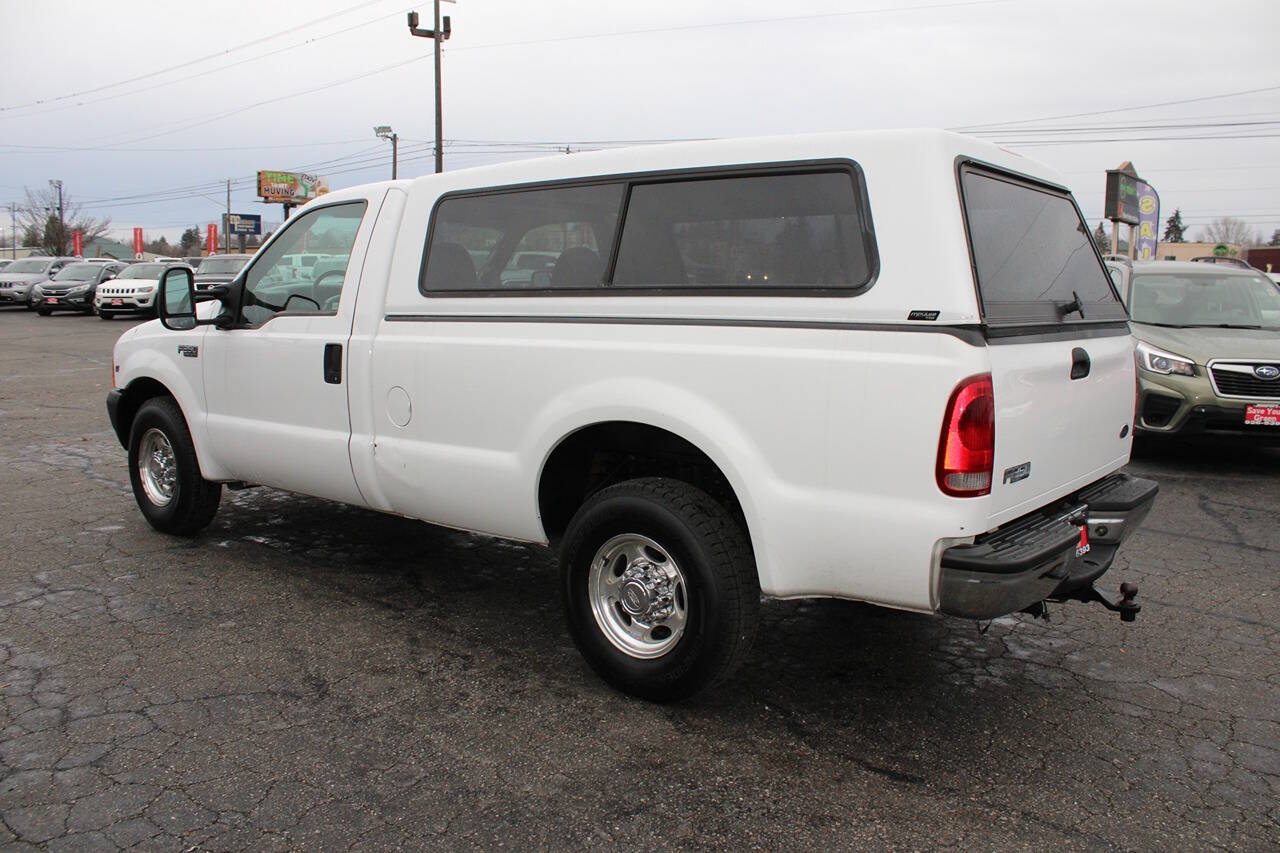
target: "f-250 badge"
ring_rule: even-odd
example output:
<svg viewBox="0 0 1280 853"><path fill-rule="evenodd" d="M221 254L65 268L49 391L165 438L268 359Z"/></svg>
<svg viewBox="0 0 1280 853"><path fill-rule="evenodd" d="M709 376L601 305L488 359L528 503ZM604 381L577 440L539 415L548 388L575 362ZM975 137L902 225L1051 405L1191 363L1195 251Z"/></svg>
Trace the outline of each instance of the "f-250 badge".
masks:
<svg viewBox="0 0 1280 853"><path fill-rule="evenodd" d="M1003 483L1008 484L1015 483L1028 478L1031 470L1031 462L1029 461L1005 469L1003 473Z"/></svg>

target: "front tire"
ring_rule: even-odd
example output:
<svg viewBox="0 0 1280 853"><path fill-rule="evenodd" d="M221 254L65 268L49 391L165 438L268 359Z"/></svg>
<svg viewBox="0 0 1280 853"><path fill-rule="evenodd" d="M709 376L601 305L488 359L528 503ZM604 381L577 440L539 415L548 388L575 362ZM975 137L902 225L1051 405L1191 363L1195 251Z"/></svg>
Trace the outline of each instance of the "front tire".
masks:
<svg viewBox="0 0 1280 853"><path fill-rule="evenodd" d="M144 402L133 421L129 444L129 469L134 495L142 513L152 527L162 532L180 536L191 536L211 523L220 502L221 484L205 480L201 475L193 443L181 410L171 397L157 397Z"/></svg>
<svg viewBox="0 0 1280 853"><path fill-rule="evenodd" d="M46 317L52 315L52 310L42 306L36 308L37 313L39 316Z"/></svg>
<svg viewBox="0 0 1280 853"><path fill-rule="evenodd" d="M97 312L99 319L109 321L114 319L114 313L105 310L99 309Z"/></svg>
<svg viewBox="0 0 1280 853"><path fill-rule="evenodd" d="M664 478L641 478L613 485L593 495L577 512L567 528L561 555L562 591L571 637L590 666L613 687L640 698L663 702L688 698L726 679L747 655L758 625L760 589L754 560L746 534L734 518L710 496L685 482Z"/></svg>

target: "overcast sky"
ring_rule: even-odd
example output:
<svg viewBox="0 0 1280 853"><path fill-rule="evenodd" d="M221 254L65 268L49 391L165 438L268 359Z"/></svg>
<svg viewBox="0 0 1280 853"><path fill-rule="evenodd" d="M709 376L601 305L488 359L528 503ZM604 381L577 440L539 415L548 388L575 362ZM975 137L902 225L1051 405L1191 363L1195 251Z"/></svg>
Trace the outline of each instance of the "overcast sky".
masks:
<svg viewBox="0 0 1280 853"><path fill-rule="evenodd" d="M1104 170L1129 159L1162 196L1162 217L1179 207L1192 227L1227 214L1245 219L1266 239L1280 224L1280 2L1265 0L1124 2L1109 0L792 0L788 2L676 0L461 0L441 5L454 22L443 60L446 170L549 153L555 144L581 150L625 140L678 139L911 126L983 129L983 135L1062 170L1093 226L1101 214ZM0 0L0 201L21 200L24 186L43 187L54 177L93 214L110 216L116 233L127 238L134 226L145 227L148 239L217 220L225 205L225 178L233 178L232 210L279 220L281 207L258 202L252 178L258 169L304 170L326 175L334 188L390 177L390 145L374 137L373 126L388 123L401 135L400 177L429 173L433 129L431 41L409 36L404 12L416 8L430 27L430 0L292 0L200 3ZM1172 101L1191 101L1146 109L1124 109Z"/></svg>

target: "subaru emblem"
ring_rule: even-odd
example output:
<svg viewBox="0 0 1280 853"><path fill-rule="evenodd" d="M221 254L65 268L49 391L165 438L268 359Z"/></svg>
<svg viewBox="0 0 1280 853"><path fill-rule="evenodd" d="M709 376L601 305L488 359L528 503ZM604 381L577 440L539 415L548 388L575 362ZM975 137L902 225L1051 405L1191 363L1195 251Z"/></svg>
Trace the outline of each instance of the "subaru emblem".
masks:
<svg viewBox="0 0 1280 853"><path fill-rule="evenodd" d="M1274 380L1280 377L1280 368L1272 365L1262 365L1254 367L1254 374L1259 378L1265 380Z"/></svg>

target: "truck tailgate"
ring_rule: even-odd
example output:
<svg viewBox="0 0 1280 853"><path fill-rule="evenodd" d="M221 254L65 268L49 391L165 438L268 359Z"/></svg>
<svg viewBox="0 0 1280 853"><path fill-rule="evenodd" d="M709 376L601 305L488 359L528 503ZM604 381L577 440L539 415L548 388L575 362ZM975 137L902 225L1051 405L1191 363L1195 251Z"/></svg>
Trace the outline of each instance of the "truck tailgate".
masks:
<svg viewBox="0 0 1280 853"><path fill-rule="evenodd" d="M1133 340L1128 334L1018 343L1016 337L1004 339L989 346L995 402L995 454L991 493L992 524L999 524L1087 484L1124 465L1129 459L1134 400Z"/></svg>

